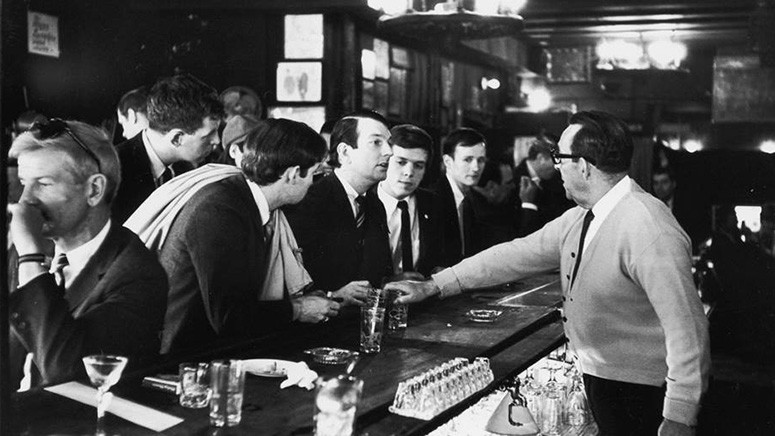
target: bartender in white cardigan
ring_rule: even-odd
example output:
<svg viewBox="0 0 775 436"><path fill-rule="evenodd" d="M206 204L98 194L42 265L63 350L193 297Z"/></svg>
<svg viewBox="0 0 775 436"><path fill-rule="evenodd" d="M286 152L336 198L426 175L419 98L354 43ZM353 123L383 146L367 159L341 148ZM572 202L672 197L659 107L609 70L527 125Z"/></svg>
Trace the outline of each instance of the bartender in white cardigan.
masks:
<svg viewBox="0 0 775 436"><path fill-rule="evenodd" d="M436 274L424 282L405 281L387 284L385 289L396 289L402 292L399 302L411 303L437 295L442 298L472 289L512 282L527 276L559 269L563 294L563 321L566 335L583 371L586 392L601 435L694 435L702 394L706 390L710 359L707 321L691 274L691 250L689 238L663 203L644 191L626 175L633 153L632 139L626 125L612 115L593 111L574 114L553 155L562 175L567 196L579 205L531 235L495 246Z"/></svg>

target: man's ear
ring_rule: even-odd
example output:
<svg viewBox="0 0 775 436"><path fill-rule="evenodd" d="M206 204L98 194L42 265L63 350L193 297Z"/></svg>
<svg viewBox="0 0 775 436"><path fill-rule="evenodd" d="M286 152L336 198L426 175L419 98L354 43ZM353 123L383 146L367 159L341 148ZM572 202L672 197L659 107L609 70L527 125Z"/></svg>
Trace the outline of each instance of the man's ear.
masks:
<svg viewBox="0 0 775 436"><path fill-rule="evenodd" d="M101 202L105 195L107 187L107 177L103 174L99 173L90 176L87 180L86 187L87 203L92 207L97 205Z"/></svg>
<svg viewBox="0 0 775 436"><path fill-rule="evenodd" d="M454 161L452 157L451 156L447 154L443 154L442 156L442 160L446 168L450 168L452 165Z"/></svg>
<svg viewBox="0 0 775 436"><path fill-rule="evenodd" d="M232 159L236 160L242 153L237 143L232 143L229 147L228 152L228 154Z"/></svg>
<svg viewBox="0 0 775 436"><path fill-rule="evenodd" d="M137 122L137 114L135 110L130 108L127 111L126 120L131 124L136 124Z"/></svg>
<svg viewBox="0 0 775 436"><path fill-rule="evenodd" d="M336 149L339 160L340 166L345 162L345 159L349 159L349 154L352 149L352 147L344 142L340 142L337 146Z"/></svg>
<svg viewBox="0 0 775 436"><path fill-rule="evenodd" d="M174 147L178 147L182 145L183 139L186 134L182 129L174 128L167 132L164 136L167 141Z"/></svg>
<svg viewBox="0 0 775 436"><path fill-rule="evenodd" d="M282 178L286 180L290 183L294 183L301 179L301 170L300 166L296 165L288 168L284 172Z"/></svg>

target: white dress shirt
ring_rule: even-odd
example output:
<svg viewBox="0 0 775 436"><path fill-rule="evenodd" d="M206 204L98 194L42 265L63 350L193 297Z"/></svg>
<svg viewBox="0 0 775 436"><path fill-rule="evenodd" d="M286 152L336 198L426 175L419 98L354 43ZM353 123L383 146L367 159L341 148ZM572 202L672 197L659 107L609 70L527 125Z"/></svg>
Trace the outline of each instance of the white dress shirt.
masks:
<svg viewBox="0 0 775 436"><path fill-rule="evenodd" d="M262 221L262 226L265 226L269 222L270 218L270 213L268 202L260 187L255 183L251 181L246 179L248 183L248 186L253 196L255 202L258 208Z"/></svg>
<svg viewBox="0 0 775 436"><path fill-rule="evenodd" d="M591 222L584 241L584 249L586 249L605 219L624 196L631 191L631 186L632 180L627 176L623 176L625 177L621 180L602 197L592 208L594 218Z"/></svg>
<svg viewBox="0 0 775 436"><path fill-rule="evenodd" d="M358 211L358 205L355 199L361 195L346 181L346 180L343 176L340 169L336 168L334 171L334 173L344 187L346 193L352 209L353 217L357 217Z"/></svg>
<svg viewBox="0 0 775 436"><path fill-rule="evenodd" d="M377 193L385 208L389 233L389 240L394 271L399 272L403 271L402 257L401 224L401 211L397 206L399 200L393 197L384 190L383 186L384 182L380 182ZM411 195L403 199L407 202L410 221L410 227L412 243L412 251L413 269L416 266L420 250L419 221L415 195Z"/></svg>
<svg viewBox="0 0 775 436"><path fill-rule="evenodd" d="M69 289L70 286L102 244L108 235L111 224L111 220L109 218L106 224L94 238L78 247L66 253L68 264L62 271L65 279L65 289ZM54 258L55 260L62 252L58 247L55 247ZM49 272L54 273L53 269Z"/></svg>

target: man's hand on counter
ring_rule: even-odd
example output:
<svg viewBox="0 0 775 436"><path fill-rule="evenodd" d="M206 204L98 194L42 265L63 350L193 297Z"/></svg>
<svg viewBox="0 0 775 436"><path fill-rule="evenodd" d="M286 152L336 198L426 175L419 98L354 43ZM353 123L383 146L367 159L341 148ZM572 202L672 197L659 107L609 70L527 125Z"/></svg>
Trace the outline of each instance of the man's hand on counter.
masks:
<svg viewBox="0 0 775 436"><path fill-rule="evenodd" d="M440 291L433 280L418 281L410 280L404 281L392 282L385 285L385 290L398 290L402 295L396 299L396 302L405 304L419 302L439 293Z"/></svg>
<svg viewBox="0 0 775 436"><path fill-rule="evenodd" d="M660 426L658 430L658 436L695 436L695 429L685 424L670 420L665 418Z"/></svg>

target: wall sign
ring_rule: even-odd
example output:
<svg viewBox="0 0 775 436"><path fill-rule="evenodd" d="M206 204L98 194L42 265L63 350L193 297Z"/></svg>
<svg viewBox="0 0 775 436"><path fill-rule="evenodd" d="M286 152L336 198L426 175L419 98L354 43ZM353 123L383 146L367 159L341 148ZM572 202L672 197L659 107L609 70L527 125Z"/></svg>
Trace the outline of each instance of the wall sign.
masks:
<svg viewBox="0 0 775 436"><path fill-rule="evenodd" d="M322 66L321 62L278 62L276 81L277 87L277 100L283 102L317 102L321 100L322 90Z"/></svg>
<svg viewBox="0 0 775 436"><path fill-rule="evenodd" d="M30 11L28 14L28 49L29 53L37 54L47 56L56 57L60 56L59 42L58 17Z"/></svg>

